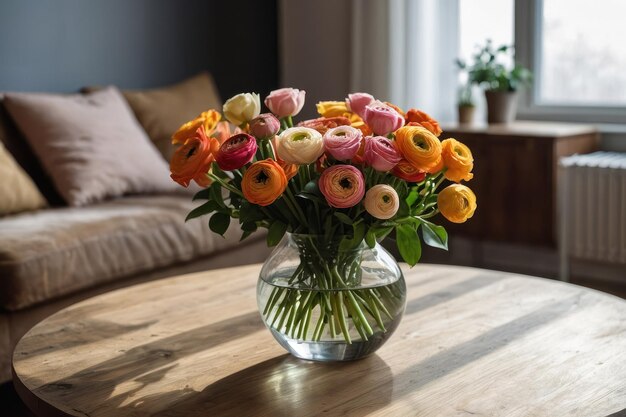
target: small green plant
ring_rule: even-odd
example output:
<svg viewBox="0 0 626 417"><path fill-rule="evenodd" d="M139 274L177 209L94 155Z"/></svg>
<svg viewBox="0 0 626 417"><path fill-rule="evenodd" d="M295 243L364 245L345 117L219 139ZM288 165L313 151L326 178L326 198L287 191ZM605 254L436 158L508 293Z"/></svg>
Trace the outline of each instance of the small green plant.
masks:
<svg viewBox="0 0 626 417"><path fill-rule="evenodd" d="M458 107L475 107L472 90L472 84L468 82L459 88L458 99Z"/></svg>
<svg viewBox="0 0 626 417"><path fill-rule="evenodd" d="M523 66L516 64L511 68L502 63L500 58L508 56L513 56L514 48L508 45L504 45L494 48L491 40L487 40L485 46L479 47L476 53L472 56L473 62L470 66L464 60L456 59L457 66L468 73L468 86L473 84L482 86L488 91L517 91L520 87L530 85L532 78L532 72Z"/></svg>

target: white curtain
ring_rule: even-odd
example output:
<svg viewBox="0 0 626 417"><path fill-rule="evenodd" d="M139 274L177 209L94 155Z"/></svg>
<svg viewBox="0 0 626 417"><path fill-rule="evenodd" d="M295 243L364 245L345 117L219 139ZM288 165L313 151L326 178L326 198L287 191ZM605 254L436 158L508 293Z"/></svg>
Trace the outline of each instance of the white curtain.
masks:
<svg viewBox="0 0 626 417"><path fill-rule="evenodd" d="M417 107L424 110L441 121L448 122L456 119L457 74L454 63L458 53L459 19L458 0L352 0L351 90L371 92L376 97L393 102L403 108Z"/></svg>

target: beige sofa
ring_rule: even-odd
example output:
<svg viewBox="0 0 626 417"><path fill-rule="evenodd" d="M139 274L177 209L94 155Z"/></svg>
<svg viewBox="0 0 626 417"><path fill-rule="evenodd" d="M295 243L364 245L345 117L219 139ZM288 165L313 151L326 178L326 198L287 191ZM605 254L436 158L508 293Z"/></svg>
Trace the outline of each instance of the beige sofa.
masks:
<svg viewBox="0 0 626 417"><path fill-rule="evenodd" d="M11 379L10 367L12 350L19 338L35 323L67 305L99 293L145 281L184 273L247 263L262 262L269 252L262 237L252 237L239 244L240 230L234 223L224 238L209 231L206 217L184 223L185 215L199 203L192 202L189 194L129 196L84 207L65 207L61 201L17 130L4 110L0 98L0 140L34 181L52 207L41 210L0 217L0 383Z"/></svg>

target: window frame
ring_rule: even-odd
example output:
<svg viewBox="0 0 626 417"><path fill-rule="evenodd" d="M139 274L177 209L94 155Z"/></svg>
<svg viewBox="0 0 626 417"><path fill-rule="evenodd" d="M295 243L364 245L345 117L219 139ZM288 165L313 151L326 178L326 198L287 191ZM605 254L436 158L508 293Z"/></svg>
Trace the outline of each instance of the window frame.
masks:
<svg viewBox="0 0 626 417"><path fill-rule="evenodd" d="M541 44L543 18L542 14L543 6L543 0L515 0L514 11L514 34L516 61L530 69L534 75L534 80L531 87L520 90L520 94L518 114L518 119L594 123L626 124L626 106L590 106L568 105L540 104L537 101L541 80L540 67L542 42Z"/></svg>

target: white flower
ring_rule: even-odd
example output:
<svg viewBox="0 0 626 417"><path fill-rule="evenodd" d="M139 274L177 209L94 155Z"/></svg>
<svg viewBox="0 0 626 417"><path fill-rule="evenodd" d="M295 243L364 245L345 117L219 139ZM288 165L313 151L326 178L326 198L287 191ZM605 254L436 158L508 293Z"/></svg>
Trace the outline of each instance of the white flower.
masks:
<svg viewBox="0 0 626 417"><path fill-rule="evenodd" d="M259 94L253 93L241 93L227 100L223 106L223 112L226 118L234 125L239 126L246 122L248 122L259 116L261 107L260 104L260 98Z"/></svg>
<svg viewBox="0 0 626 417"><path fill-rule="evenodd" d="M365 195L364 202L364 206L367 212L377 219L385 220L394 217L399 208L399 198L397 193L393 187L385 184L378 184L368 190Z"/></svg>
<svg viewBox="0 0 626 417"><path fill-rule="evenodd" d="M314 162L324 153L324 146L321 133L313 129L305 127L292 127L282 132L277 139L277 153L279 158L288 163L293 164L309 164Z"/></svg>

